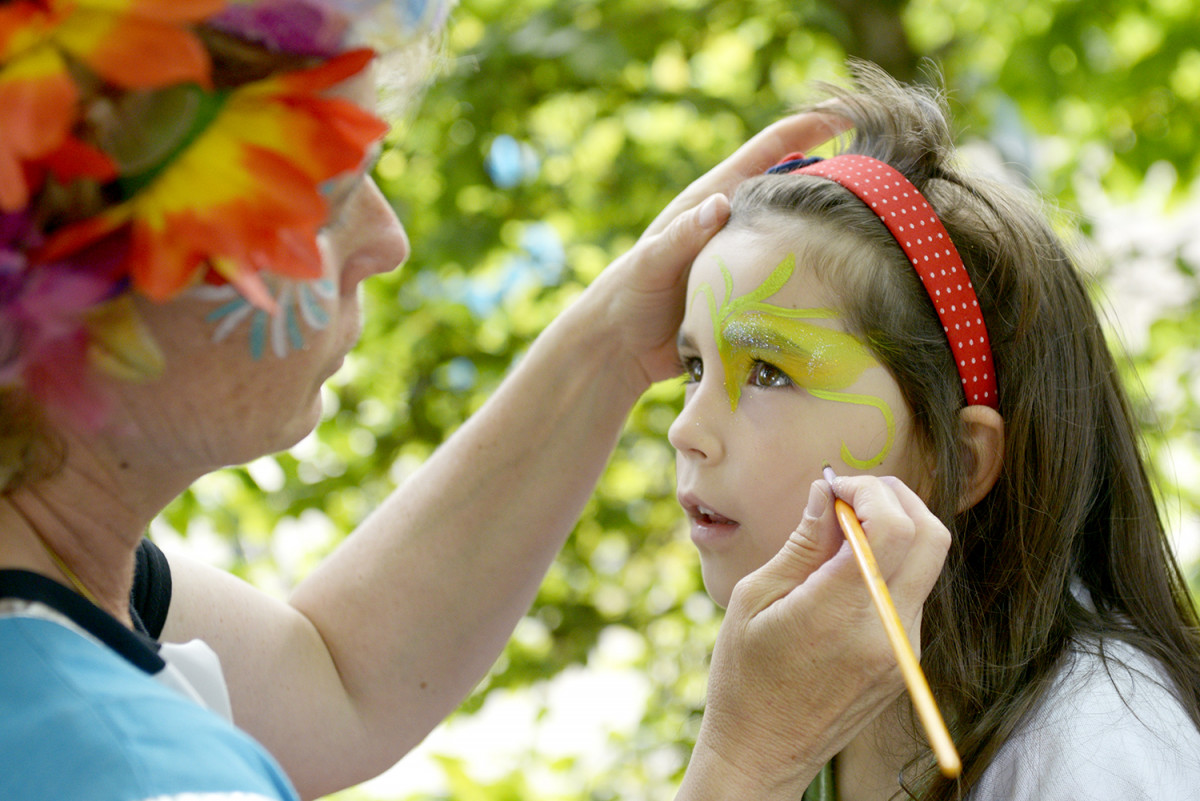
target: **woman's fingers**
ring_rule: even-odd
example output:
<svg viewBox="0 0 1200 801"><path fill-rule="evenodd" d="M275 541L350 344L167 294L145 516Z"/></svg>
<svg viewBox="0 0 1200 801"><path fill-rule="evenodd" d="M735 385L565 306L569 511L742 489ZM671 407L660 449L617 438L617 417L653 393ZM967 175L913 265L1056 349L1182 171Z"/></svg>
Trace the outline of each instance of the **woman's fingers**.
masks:
<svg viewBox="0 0 1200 801"><path fill-rule="evenodd" d="M597 301L606 321L601 324L632 355L636 373L630 380L636 388L677 375L676 335L682 318L689 266L711 237L723 226L729 215L729 201L724 195L716 194L676 216L659 233L643 238L604 271L587 291Z"/></svg>
<svg viewBox="0 0 1200 801"><path fill-rule="evenodd" d="M643 236L620 261L632 261L637 266L627 277L633 288L645 292L654 292L686 285L688 268L712 236L723 226L729 215L729 200L725 195L718 193L706 197L701 202L677 215L659 232L650 236Z"/></svg>
<svg viewBox="0 0 1200 801"><path fill-rule="evenodd" d="M750 605L764 608L802 584L831 559L840 548L843 540L832 511L832 495L826 481L814 481L809 490L809 498L802 519L778 553L758 570L743 578L735 592L741 594Z"/></svg>
<svg viewBox="0 0 1200 801"><path fill-rule="evenodd" d="M786 545L764 566L737 584L713 656L708 707L703 725L711 732L738 730L740 740L706 738L711 743L721 742L725 758L761 776L774 776L779 783L801 783L814 762L829 758L903 691L904 683L893 652L856 561L836 522L829 483L818 481L811 486L808 509ZM870 477L843 477L837 481L838 495L855 506L892 591L901 618L910 624L909 636L915 636L921 607L940 572L949 543L949 534L912 491L897 482Z"/></svg>
<svg viewBox="0 0 1200 801"><path fill-rule="evenodd" d="M937 579L951 543L949 531L913 490L894 477L842 476L835 481L836 493L854 508L901 619L909 629L910 638L916 639L915 627L923 604Z"/></svg>
<svg viewBox="0 0 1200 801"><path fill-rule="evenodd" d="M817 112L806 112L787 117L772 124L749 140L722 162L692 183L671 202L646 230L644 236L658 233L683 211L693 207L710 195L717 193L731 194L743 180L762 173L790 152L809 150L847 130L849 125L845 118L832 114Z"/></svg>

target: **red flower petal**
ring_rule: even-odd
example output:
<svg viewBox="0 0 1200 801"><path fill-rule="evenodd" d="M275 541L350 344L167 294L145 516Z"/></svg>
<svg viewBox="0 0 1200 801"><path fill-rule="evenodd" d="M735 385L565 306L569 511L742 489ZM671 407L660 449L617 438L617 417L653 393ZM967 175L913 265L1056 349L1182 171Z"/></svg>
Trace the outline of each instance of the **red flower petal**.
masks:
<svg viewBox="0 0 1200 801"><path fill-rule="evenodd" d="M89 178L99 181L107 181L117 177L117 168L111 158L101 150L74 137L68 137L58 149L44 158L43 162L59 182L66 182L79 178Z"/></svg>
<svg viewBox="0 0 1200 801"><path fill-rule="evenodd" d="M28 202L30 192L22 165L51 153L62 144L75 120L76 88L65 72L50 72L51 66L57 59L49 57L35 75L9 69L0 73L0 107L5 115L0 130L0 210L11 212L23 208Z"/></svg>

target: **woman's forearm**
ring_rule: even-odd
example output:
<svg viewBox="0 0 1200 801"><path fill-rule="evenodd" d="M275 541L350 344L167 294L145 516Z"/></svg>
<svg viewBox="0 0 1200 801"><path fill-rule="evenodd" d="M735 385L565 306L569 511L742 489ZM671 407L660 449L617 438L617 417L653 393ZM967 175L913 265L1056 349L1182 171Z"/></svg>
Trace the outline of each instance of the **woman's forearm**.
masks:
<svg viewBox="0 0 1200 801"><path fill-rule="evenodd" d="M297 588L290 602L316 626L372 739L381 739L381 769L414 744L462 701L495 660L520 617L527 611L546 571L574 525L608 459L637 393L618 371L620 353L588 332L596 329L581 308L548 330L484 407L460 429L327 560Z"/></svg>
<svg viewBox="0 0 1200 801"><path fill-rule="evenodd" d="M246 598L233 605L229 588L214 596L211 587L231 580L185 581L183 606L203 609L168 633L199 632L215 646L225 662L237 721L274 751L306 795L328 792L367 779L393 764L463 700L495 660L520 617L528 610L544 574L574 525L610 455L631 407L650 382L669 374L687 265L727 215L727 201L719 196L705 213L687 212L665 231L642 240L537 339L492 398L308 577L296 589L286 609Z"/></svg>

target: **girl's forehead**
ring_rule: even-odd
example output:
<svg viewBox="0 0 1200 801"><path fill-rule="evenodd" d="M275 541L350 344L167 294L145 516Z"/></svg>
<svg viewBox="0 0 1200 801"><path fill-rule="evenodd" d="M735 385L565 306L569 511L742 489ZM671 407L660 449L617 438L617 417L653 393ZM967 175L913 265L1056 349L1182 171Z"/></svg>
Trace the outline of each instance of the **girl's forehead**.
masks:
<svg viewBox="0 0 1200 801"><path fill-rule="evenodd" d="M725 297L727 279L732 283L732 299L758 291L776 272L782 263L790 260L795 264L787 280L766 298L769 302L783 306L831 305L835 297L819 278L814 268L814 259L823 258L819 241L815 240L816 231L804 228L801 220L796 230L783 232L739 227L724 229L713 237L694 262L689 279L689 297L705 284L720 297Z"/></svg>

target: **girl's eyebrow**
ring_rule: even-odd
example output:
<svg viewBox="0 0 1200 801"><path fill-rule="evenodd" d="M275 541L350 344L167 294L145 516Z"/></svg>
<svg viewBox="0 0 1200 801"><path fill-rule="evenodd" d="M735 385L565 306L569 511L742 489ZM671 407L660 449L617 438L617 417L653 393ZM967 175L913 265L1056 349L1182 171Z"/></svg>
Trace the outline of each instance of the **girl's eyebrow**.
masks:
<svg viewBox="0 0 1200 801"><path fill-rule="evenodd" d="M805 337L804 343L790 336L783 326L769 325L770 337L765 337L760 333L760 329L734 320L726 325L722 335L731 346L747 349L759 349L782 353L787 352L811 353L821 347L820 336L815 334Z"/></svg>

